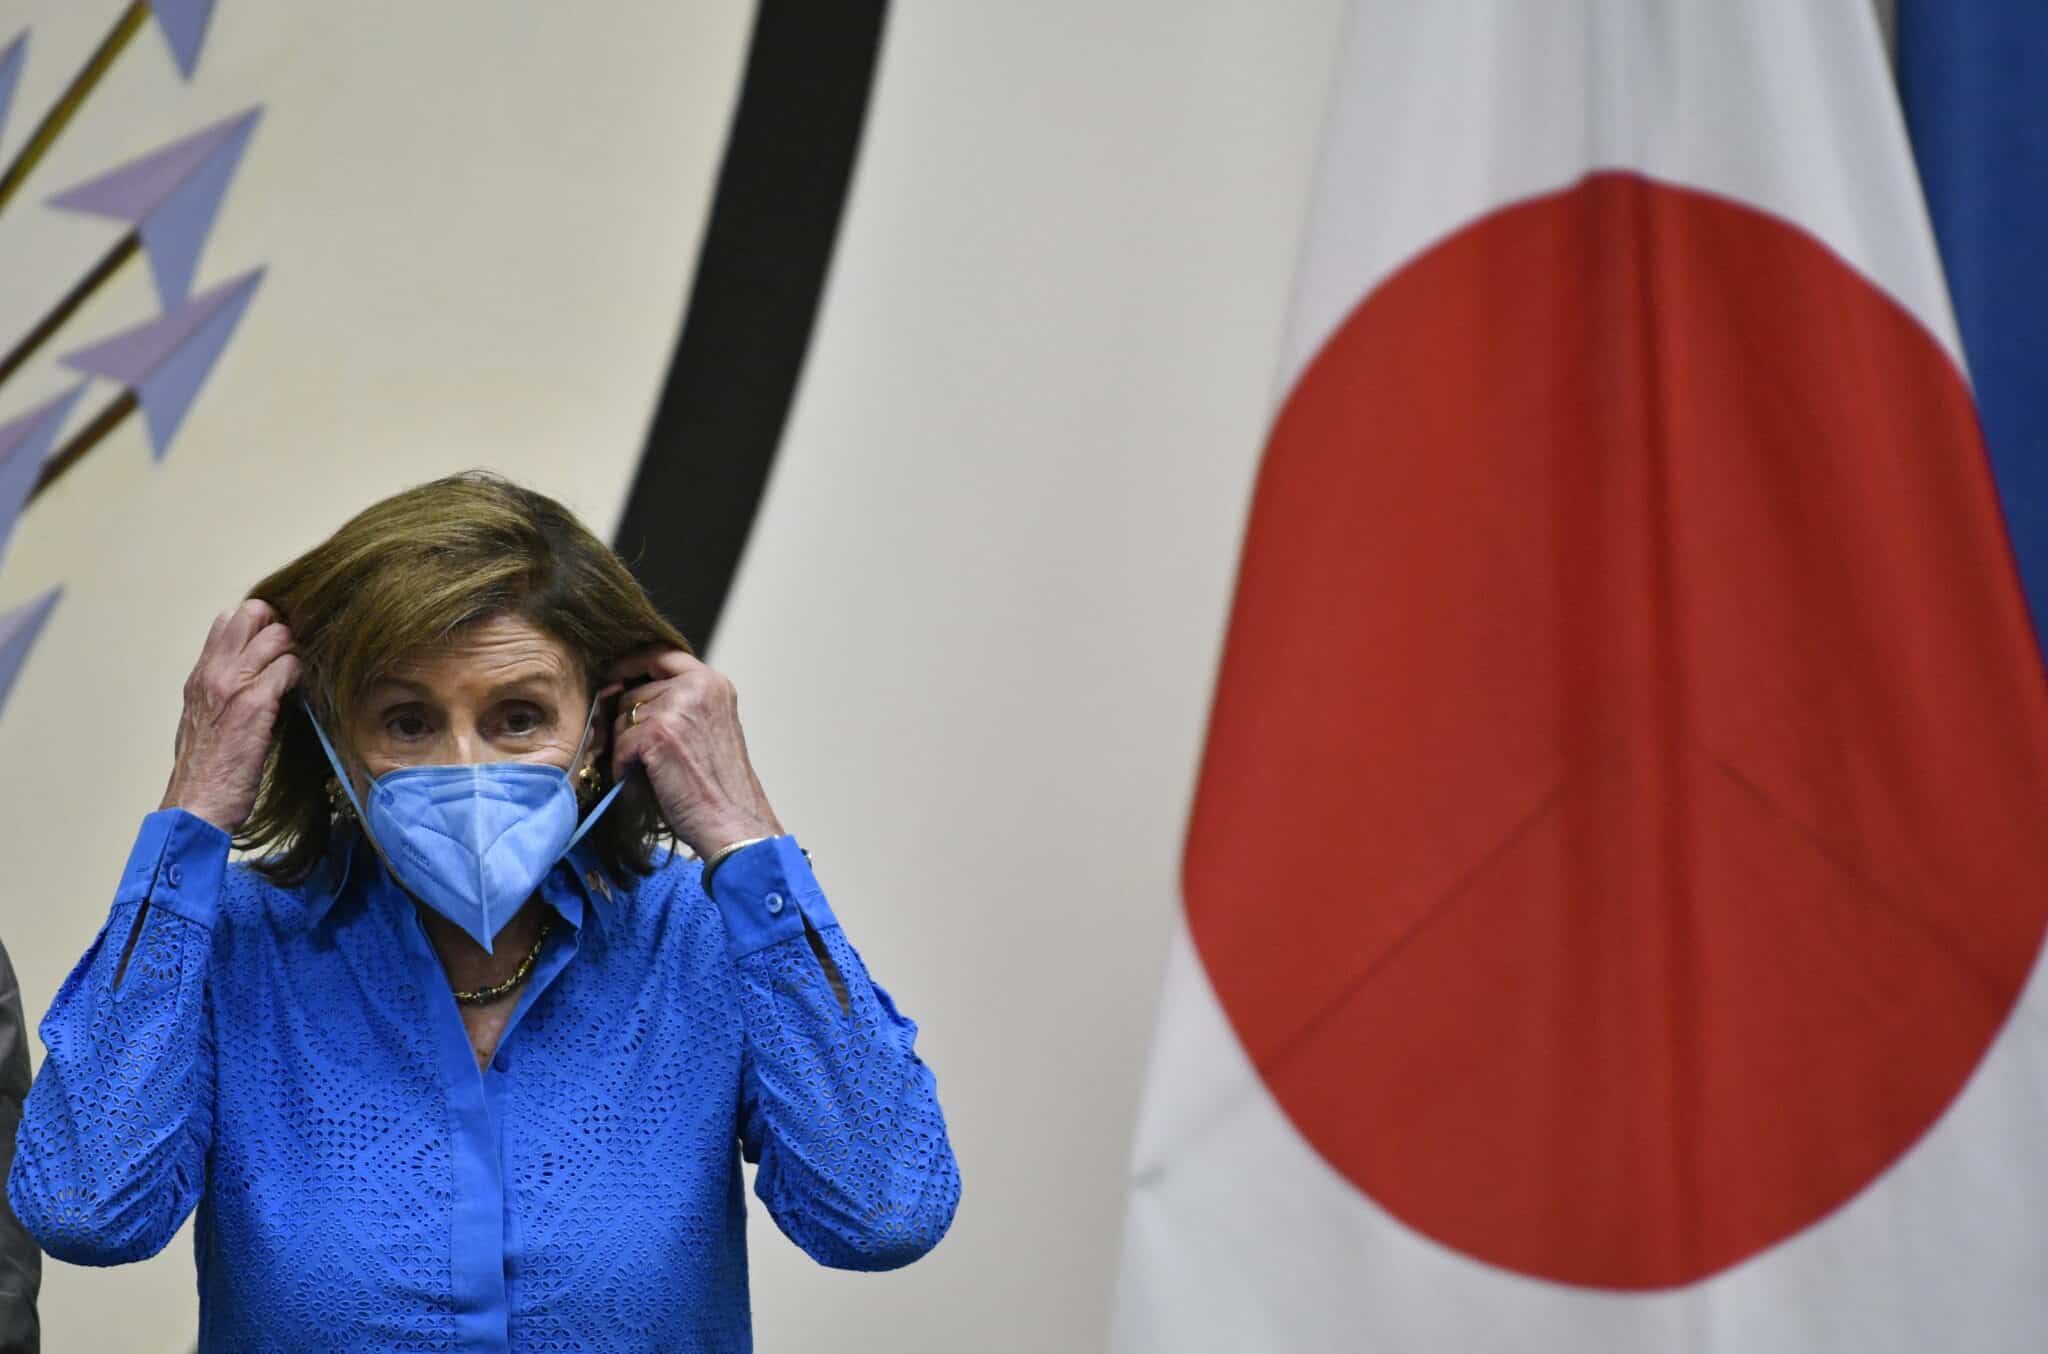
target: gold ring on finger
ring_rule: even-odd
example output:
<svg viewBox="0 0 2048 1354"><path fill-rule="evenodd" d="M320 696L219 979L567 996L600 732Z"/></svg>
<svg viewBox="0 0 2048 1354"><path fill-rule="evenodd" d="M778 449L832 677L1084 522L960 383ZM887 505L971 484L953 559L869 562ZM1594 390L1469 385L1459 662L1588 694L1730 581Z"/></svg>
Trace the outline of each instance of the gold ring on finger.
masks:
<svg viewBox="0 0 2048 1354"><path fill-rule="evenodd" d="M629 718L629 725L637 725L641 719L641 709L645 702L635 702L630 709Z"/></svg>

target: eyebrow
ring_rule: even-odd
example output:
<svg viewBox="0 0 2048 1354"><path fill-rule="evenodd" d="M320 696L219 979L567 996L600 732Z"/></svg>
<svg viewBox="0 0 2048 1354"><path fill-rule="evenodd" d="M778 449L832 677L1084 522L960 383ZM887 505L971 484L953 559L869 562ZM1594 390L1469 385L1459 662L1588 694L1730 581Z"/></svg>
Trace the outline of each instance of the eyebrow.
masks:
<svg viewBox="0 0 2048 1354"><path fill-rule="evenodd" d="M494 683L486 693L486 700L497 700L511 694L532 692L536 688L551 688L559 675L550 668L534 667ZM371 681L365 691L373 694L380 687L397 687L412 698L430 700L435 698L435 692L424 684L394 675L385 675Z"/></svg>
<svg viewBox="0 0 2048 1354"><path fill-rule="evenodd" d="M497 700L510 695L533 692L534 688L547 688L546 694L551 694L557 675L551 671L533 670L507 679L494 684L487 693L487 700Z"/></svg>

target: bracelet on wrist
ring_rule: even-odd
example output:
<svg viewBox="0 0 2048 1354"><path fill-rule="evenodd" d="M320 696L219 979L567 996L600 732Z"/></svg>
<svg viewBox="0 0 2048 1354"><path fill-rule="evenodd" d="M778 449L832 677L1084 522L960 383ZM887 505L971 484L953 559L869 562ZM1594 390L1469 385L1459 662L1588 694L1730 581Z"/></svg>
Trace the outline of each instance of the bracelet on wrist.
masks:
<svg viewBox="0 0 2048 1354"><path fill-rule="evenodd" d="M786 834L773 834L743 839L721 848L706 859L698 881L708 897L712 896L711 883L713 872L730 856L745 848ZM806 849L798 847L808 865L812 860L811 853Z"/></svg>
<svg viewBox="0 0 2048 1354"><path fill-rule="evenodd" d="M700 885L709 897L711 895L711 884L713 873L727 858L746 847L773 839L772 836L756 836L731 843L715 852L707 858L700 876Z"/></svg>

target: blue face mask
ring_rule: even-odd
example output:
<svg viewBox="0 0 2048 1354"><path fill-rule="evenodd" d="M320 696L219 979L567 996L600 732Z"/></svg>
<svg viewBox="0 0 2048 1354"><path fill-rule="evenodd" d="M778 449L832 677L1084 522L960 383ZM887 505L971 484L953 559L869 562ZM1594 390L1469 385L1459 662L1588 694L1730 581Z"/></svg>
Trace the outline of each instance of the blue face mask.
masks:
<svg viewBox="0 0 2048 1354"><path fill-rule="evenodd" d="M308 704L307 712L325 753L378 854L397 881L418 900L461 928L489 953L496 934L530 898L550 869L588 832L624 786L616 784L579 823L575 789L568 770L542 764L507 762L399 768L373 780L365 808L325 731ZM597 708L594 701L571 766L579 764Z"/></svg>

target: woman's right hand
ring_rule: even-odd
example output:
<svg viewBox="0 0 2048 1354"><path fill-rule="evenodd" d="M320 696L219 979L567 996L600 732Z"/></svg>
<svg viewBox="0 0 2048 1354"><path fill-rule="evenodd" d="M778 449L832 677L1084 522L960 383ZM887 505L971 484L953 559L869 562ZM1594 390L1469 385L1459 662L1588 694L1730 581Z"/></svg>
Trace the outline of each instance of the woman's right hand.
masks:
<svg viewBox="0 0 2048 1354"><path fill-rule="evenodd" d="M184 689L184 706L175 742L175 764L160 808L181 808L233 834L253 809L282 699L300 677L300 661L290 651L291 633L268 604L252 598L216 618Z"/></svg>

